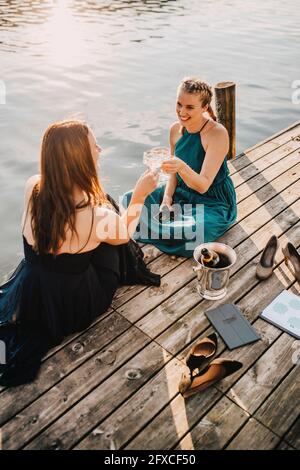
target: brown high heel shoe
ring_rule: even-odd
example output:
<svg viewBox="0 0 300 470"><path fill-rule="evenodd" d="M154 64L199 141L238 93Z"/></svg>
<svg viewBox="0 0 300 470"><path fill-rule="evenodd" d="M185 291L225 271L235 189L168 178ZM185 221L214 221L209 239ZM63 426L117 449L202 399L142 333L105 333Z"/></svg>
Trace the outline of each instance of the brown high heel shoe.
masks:
<svg viewBox="0 0 300 470"><path fill-rule="evenodd" d="M300 283L300 256L296 249L292 243L288 242L286 246L282 249L282 251L284 255L284 260L286 265L299 283Z"/></svg>
<svg viewBox="0 0 300 470"><path fill-rule="evenodd" d="M244 366L241 362L224 358L219 358L214 360L203 370L197 374L193 377L192 382L189 387L184 390L180 391L184 398L191 396L200 391L202 391L219 381L234 373L242 367Z"/></svg>
<svg viewBox="0 0 300 470"><path fill-rule="evenodd" d="M277 237L274 234L268 241L264 249L259 262L256 268L256 277L260 280L264 280L270 277L273 271L274 260L278 245Z"/></svg>

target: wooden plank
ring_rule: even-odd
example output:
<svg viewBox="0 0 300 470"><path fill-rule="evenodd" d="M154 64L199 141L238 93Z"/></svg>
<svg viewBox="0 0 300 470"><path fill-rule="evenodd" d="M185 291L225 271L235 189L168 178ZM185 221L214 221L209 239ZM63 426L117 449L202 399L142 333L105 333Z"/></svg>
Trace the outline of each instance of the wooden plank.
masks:
<svg viewBox="0 0 300 470"><path fill-rule="evenodd" d="M252 164L261 157L278 148L280 146L276 143L271 141L272 142L268 142L260 148L255 151L254 149L252 153L249 158L245 150L238 155L237 155L236 159L232 160L227 160L227 163L230 174L233 175L248 166Z"/></svg>
<svg viewBox="0 0 300 470"><path fill-rule="evenodd" d="M170 272L186 260L182 257L171 257L167 254L163 254L155 260L149 264L150 269L155 273L159 274L162 276ZM112 302L112 307L115 309L124 304L129 300L137 295L147 289L147 286L139 285L129 286L124 292L117 292Z"/></svg>
<svg viewBox="0 0 300 470"><path fill-rule="evenodd" d="M167 450L172 448L175 439L175 443L184 432L196 423L198 419L206 413L209 408L215 404L220 397L220 393L212 386L205 395L196 394L185 401L181 395L177 395L170 405L164 409L159 415L159 419L151 422L145 428L140 431L138 435L125 446L125 450L136 449L153 449L158 450L163 449Z"/></svg>
<svg viewBox="0 0 300 470"><path fill-rule="evenodd" d="M241 170L237 173L233 174L231 178L236 188L238 187L260 173L281 160L287 158L291 154L299 155L299 141L291 141L291 142L280 148L264 156L260 159L254 164L248 166Z"/></svg>
<svg viewBox="0 0 300 470"><path fill-rule="evenodd" d="M277 409L279 414L284 414L285 408L285 402L282 407L280 402L276 400L272 391L280 382L287 373L294 367L291 358L291 346L294 340L290 335L283 333L274 343L242 377L229 391L227 395L241 407L249 413L254 414L268 396L272 394L271 401L275 406L273 410L275 412ZM263 411L259 411L254 415L257 419L278 434L280 433L278 423L276 423L276 429L268 424L268 418L262 419ZM297 416L291 413L294 421ZM293 393L291 388L287 393ZM264 405L261 410L265 410ZM291 374L295 379L294 374Z"/></svg>
<svg viewBox="0 0 300 470"><path fill-rule="evenodd" d="M160 256L162 255L162 252L152 245L146 244L142 247L142 251L144 252L145 258L145 262L148 266L149 265Z"/></svg>
<svg viewBox="0 0 300 470"><path fill-rule="evenodd" d="M295 167L299 162L299 156L297 153L293 152L285 158L263 171L238 187L236 188L236 192L238 207L241 202L248 197L253 195L260 189L267 185L270 186L272 185L274 179L290 170L295 170L291 173L296 172L296 176L300 177L299 176L299 167ZM279 190L277 194L280 192Z"/></svg>
<svg viewBox="0 0 300 470"><path fill-rule="evenodd" d="M40 373L37 379L32 383L20 387L16 387L4 390L1 395L0 419L0 423L3 423L19 412L25 407L50 388L59 382L62 378L70 373L90 358L99 350L109 344L120 335L130 328L131 324L121 316L114 312L112 315L97 323L94 328L88 329L73 341L57 352L42 364Z"/></svg>
<svg viewBox="0 0 300 470"><path fill-rule="evenodd" d="M146 346L150 341L148 337L135 327L131 328L115 339L113 343L98 351L94 349L94 355L87 361L28 406L2 427L2 439L3 449L15 449L21 447L57 418L85 396L128 361L130 362L131 357ZM108 403L110 403L110 395L108 392L105 397ZM111 388L115 392L117 389Z"/></svg>
<svg viewBox="0 0 300 470"><path fill-rule="evenodd" d="M263 220L267 221L276 216L280 211L285 209L289 204L296 200L299 193L299 182L297 178L297 181L289 186L257 210L244 219L237 225L232 226L225 235L225 239L229 242L235 238L239 232L244 231L249 235L260 227L259 223ZM245 202L247 202L247 198Z"/></svg>
<svg viewBox="0 0 300 470"><path fill-rule="evenodd" d="M252 320L253 326L257 333L261 336L261 340L243 347L230 351L223 346L218 351L218 355L225 354L228 359L237 360L243 363L243 368L238 371L234 374L219 382L216 386L221 392L226 393L240 377L242 377L248 369L255 366L256 362L270 347L279 337L283 333L274 326L259 318L253 321L253 316L250 320ZM254 305L255 309L260 313L260 308ZM237 306L241 309L240 302ZM248 301L252 299L247 296Z"/></svg>
<svg viewBox="0 0 300 470"><path fill-rule="evenodd" d="M264 356L264 363L261 358L257 361L253 367L255 379L255 386L252 388L250 383L248 389L252 398L248 397L245 404L245 395L242 393L236 393L236 385L233 394L231 390L231 399L238 398L237 403L246 413L254 412L255 408L252 401L261 402L268 393L289 369L288 351L290 351L290 347L291 337L283 333L279 339L275 342L275 345L268 349ZM269 416L274 424L273 431L278 434L278 418L281 417L281 426L288 427L294 418L292 416L299 413L300 406L299 395L299 370L296 375L295 368L282 385L277 388L279 397L273 394L255 415L258 420L262 422L262 416ZM183 449L190 448L185 445L183 439L179 448ZM262 423L270 428L270 422L266 420ZM272 373L268 373L272 366L272 359L274 363ZM203 439L201 439L201 448L208 448L203 446ZM293 405L297 404L297 409L293 411ZM279 403L283 403L283 406L279 407ZM243 381L245 376L237 383ZM290 392L293 396L288 398ZM190 439L190 433L186 436ZM213 408L214 412L218 405ZM221 448L219 447L207 447L210 448ZM275 410L277 410L277 415L275 416ZM206 415L202 420L206 420ZM281 408L285 407L285 411ZM260 385L256 386L257 382ZM291 389L291 383L293 388Z"/></svg>
<svg viewBox="0 0 300 470"><path fill-rule="evenodd" d="M60 350L80 336L81 336L82 332L83 331L81 331L68 336L64 338L64 340L58 345L50 349L42 359L42 363L44 362L50 357L55 354ZM87 330L94 327L97 323L113 313L114 312L110 307L108 310L95 319L87 329ZM8 387L0 386L0 387L0 395Z"/></svg>
<svg viewBox="0 0 300 470"><path fill-rule="evenodd" d="M232 246L237 242L241 243L243 241L242 247L239 250L239 259L247 254L248 250L252 247L253 243L257 246L264 247L261 243L265 244L269 238L271 234L280 235L281 229L284 231L294 224L299 216L299 200L293 201L298 195L292 193L298 190L299 182L296 183L288 188L256 211L241 221L239 225L233 227L222 237L222 241ZM236 262L240 265L240 259Z"/></svg>
<svg viewBox="0 0 300 470"><path fill-rule="evenodd" d="M178 392L178 377L180 377L184 367L178 360L173 359L159 372L142 387L133 396L114 412L102 423L101 415L98 416L99 421L96 428L84 439L76 447L76 449L110 449L112 441L117 449L122 448L147 422L151 418L173 399Z"/></svg>
<svg viewBox="0 0 300 470"><path fill-rule="evenodd" d="M222 238L222 241L230 246L234 246L238 243L245 241L244 247L249 246L253 243L252 239L256 237L256 232L264 230L263 224L267 225L267 222L271 230L268 234L271 235L273 229L280 233L280 227L278 227L278 221L282 219L282 225L287 226L287 225L291 226L295 217L299 217L299 180L277 196L241 221L238 225L233 226L230 230L226 232Z"/></svg>
<svg viewBox="0 0 300 470"><path fill-rule="evenodd" d="M134 323L149 311L156 307L158 305L164 300L186 284L194 277L194 273L192 269L193 262L190 258L182 263L175 269L166 275L163 279L160 287L150 287L143 291L124 305L120 306L117 311L126 317L130 321Z"/></svg>
<svg viewBox="0 0 300 470"><path fill-rule="evenodd" d="M300 131L300 125L298 121L291 126L285 129L263 141L248 149L240 156L234 160L229 162L230 169L233 167L232 171L239 171L246 166L250 165L263 156L288 142L294 139L299 135Z"/></svg>
<svg viewBox="0 0 300 470"><path fill-rule="evenodd" d="M277 177L272 182L267 184L254 193L249 196L238 204L238 215L236 224L250 214L269 201L298 180L300 177L300 162L299 164Z"/></svg>
<svg viewBox="0 0 300 470"><path fill-rule="evenodd" d="M194 428L190 430L184 438L180 440L175 450L221 450L248 418L248 414L232 402L227 397L223 397Z"/></svg>
<svg viewBox="0 0 300 470"><path fill-rule="evenodd" d="M152 342L127 362L105 381L95 388L43 432L36 437L25 449L68 449L76 445L82 438L86 434L92 430L97 424L100 416L103 419L109 415L147 381L172 358L159 346L154 342ZM112 441L111 449L115 448L115 444ZM63 387L68 383L65 381L61 383ZM20 436L18 433L18 442L20 442Z"/></svg>
<svg viewBox="0 0 300 470"><path fill-rule="evenodd" d="M228 450L269 450L274 449L279 442L280 438L269 430L255 419L251 417L249 420L238 433L237 435L230 443L226 448Z"/></svg>
<svg viewBox="0 0 300 470"><path fill-rule="evenodd" d="M279 385L256 412L254 417L278 435L283 436L294 422L300 415L300 365L294 367ZM293 365L291 356L293 351L291 349L286 352L287 358L284 358L284 363L289 363L284 367L280 361L276 360L275 364L281 371L281 378L284 372L287 373L290 367L288 366ZM294 338L284 333L282 336L290 346ZM280 375L275 371L274 370L276 376ZM299 434L298 436L298 445L299 443ZM278 356L276 357L281 357L284 355Z"/></svg>
<svg viewBox="0 0 300 470"><path fill-rule="evenodd" d="M230 174L234 175L237 171L238 172L254 163L265 155L279 148L280 144L270 141L264 144L260 147L256 149L245 151L238 155L236 159L227 161L228 167L230 171ZM292 139L288 137L286 140L287 142Z"/></svg>
<svg viewBox="0 0 300 470"><path fill-rule="evenodd" d="M47 353L43 358L43 362L70 343L81 336L83 331L79 331L64 338L62 342L58 345L49 350ZM102 313L100 316L95 318L95 319L85 331L95 327L99 322L110 316L113 316L114 312L113 308L109 308L106 312Z"/></svg>
<svg viewBox="0 0 300 470"><path fill-rule="evenodd" d="M279 145L281 145L287 141L288 138L288 140L293 139L299 137L300 129L300 122L298 121L297 121L292 124L269 137L257 144L253 146L245 151L246 152L254 151L260 147L261 147L266 143L271 141L275 142Z"/></svg>
<svg viewBox="0 0 300 470"><path fill-rule="evenodd" d="M276 450L296 450L285 442L283 441L282 441L281 442L276 448Z"/></svg>
<svg viewBox="0 0 300 470"><path fill-rule="evenodd" d="M297 449L300 450L300 417L298 417L296 421L292 426L290 430L288 431L284 437L284 440L292 446Z"/></svg>

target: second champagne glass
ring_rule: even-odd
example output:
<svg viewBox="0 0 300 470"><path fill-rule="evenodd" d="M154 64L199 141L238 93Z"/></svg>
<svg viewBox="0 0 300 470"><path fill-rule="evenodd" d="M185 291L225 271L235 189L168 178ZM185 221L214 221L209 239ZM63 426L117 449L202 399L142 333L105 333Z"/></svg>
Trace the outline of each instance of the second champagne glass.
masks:
<svg viewBox="0 0 300 470"><path fill-rule="evenodd" d="M170 150L166 147L155 147L143 153L143 163L148 166L151 171L155 171L159 172L158 184L164 184L169 180L169 175L165 173L161 170L161 166L164 160L170 158Z"/></svg>

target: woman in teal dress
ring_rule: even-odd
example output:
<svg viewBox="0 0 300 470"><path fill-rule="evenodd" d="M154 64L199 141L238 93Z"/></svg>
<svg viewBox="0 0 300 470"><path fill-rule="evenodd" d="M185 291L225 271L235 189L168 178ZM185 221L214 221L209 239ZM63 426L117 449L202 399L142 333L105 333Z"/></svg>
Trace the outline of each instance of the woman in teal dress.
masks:
<svg viewBox="0 0 300 470"><path fill-rule="evenodd" d="M212 94L211 88L205 83L196 78L184 78L178 88L176 108L178 120L170 127L170 142L171 158L165 160L162 165L162 170L170 175L167 184L159 187L150 194L145 201L139 225L136 230L134 238L139 241L153 244L162 251L169 254L187 257L191 257L195 247L201 243L215 241L235 222L237 215L236 196L234 186L229 174L226 158L229 147L229 140L227 131L221 124L217 122L211 106ZM124 207L128 207L132 194L132 190L124 194L122 203Z"/></svg>

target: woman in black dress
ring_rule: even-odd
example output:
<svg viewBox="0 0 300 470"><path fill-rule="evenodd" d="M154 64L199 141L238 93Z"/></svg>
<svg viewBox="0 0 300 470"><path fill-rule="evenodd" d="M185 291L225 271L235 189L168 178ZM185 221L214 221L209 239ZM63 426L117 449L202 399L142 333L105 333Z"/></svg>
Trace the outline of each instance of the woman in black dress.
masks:
<svg viewBox="0 0 300 470"><path fill-rule="evenodd" d="M102 189L97 173L97 162L101 151L92 132L86 124L80 121L71 120L55 123L46 130L42 142L40 164L40 175L33 176L27 182L25 192L25 205L22 225L23 229L24 258L8 281L0 287L0 340L5 344L6 354L5 364L0 364L0 384L8 386L29 382L37 375L42 357L51 347L60 343L66 335L85 329L99 315L107 310L118 286L122 284L160 285L160 277L150 272L145 265L142 251L131 238L136 228L145 199L156 188L157 178L152 172L145 172L137 182L131 203L127 210L121 214L115 202Z"/></svg>

